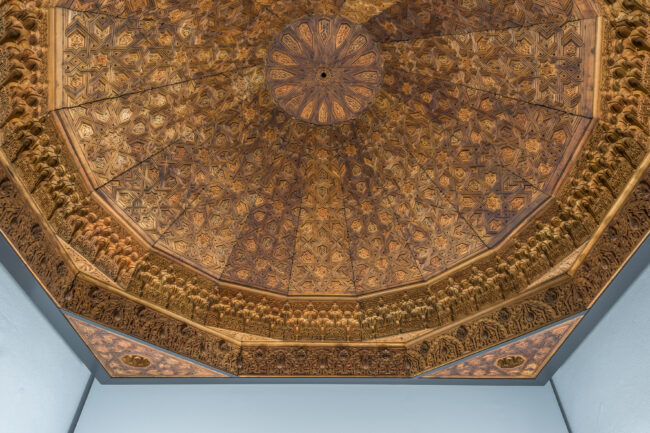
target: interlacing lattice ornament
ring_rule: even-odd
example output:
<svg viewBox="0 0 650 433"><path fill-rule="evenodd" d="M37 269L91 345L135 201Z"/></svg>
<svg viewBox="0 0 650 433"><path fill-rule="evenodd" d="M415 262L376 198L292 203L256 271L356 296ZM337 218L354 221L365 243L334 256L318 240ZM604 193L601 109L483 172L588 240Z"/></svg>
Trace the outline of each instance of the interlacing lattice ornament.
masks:
<svg viewBox="0 0 650 433"><path fill-rule="evenodd" d="M60 306L110 327L232 373L254 375L413 375L436 367L587 309L648 229L648 75L648 9L636 2L602 2L602 65L596 65L596 14L584 1L546 1L491 5L473 2L356 0L338 1L173 1L61 1L48 22L49 2L8 0L1 3L0 76L1 124L0 226ZM346 99L347 90L314 99L314 108L307 116L308 97L293 112L289 100L274 93L289 76L280 74L269 80L274 52L286 31L289 24L311 23L312 36L347 51L362 34L373 48L343 59L377 71L377 82L367 75L343 82L360 106ZM574 266L566 263L602 223L605 227ZM322 65L315 80L332 77ZM328 17L329 32L314 17ZM365 95L352 88L365 79Z"/></svg>
<svg viewBox="0 0 650 433"><path fill-rule="evenodd" d="M437 6L412 2L390 5L365 22L356 23L343 15L347 9L362 6L280 1L184 5L173 1L154 9L146 5L73 2L60 12L62 65L55 103L91 188L115 210L116 215L152 245L216 279L286 295L358 295L424 282L497 244L549 198L591 119L595 23L588 10L572 3L544 5L530 15L521 4L500 12L519 25L485 22L487 30L466 19L454 22L454 30L419 33L394 12L401 7L405 13ZM406 32L397 39L380 35L388 20ZM255 37L242 35L249 27L260 28ZM460 12L447 4L451 21ZM324 162L314 173L314 156ZM276 17L261 25L265 13ZM316 176L326 182L315 188ZM470 7L464 14L480 14ZM156 279L166 279L163 269Z"/></svg>

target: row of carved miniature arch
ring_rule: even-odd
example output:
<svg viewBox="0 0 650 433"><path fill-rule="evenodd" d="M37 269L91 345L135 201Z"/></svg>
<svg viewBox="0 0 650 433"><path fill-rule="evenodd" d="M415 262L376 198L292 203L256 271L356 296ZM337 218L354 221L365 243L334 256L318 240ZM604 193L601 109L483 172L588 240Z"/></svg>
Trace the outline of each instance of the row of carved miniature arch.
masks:
<svg viewBox="0 0 650 433"><path fill-rule="evenodd" d="M111 218L98 218L90 201L79 192L75 178L62 163L61 147L43 133L45 127L40 119L44 95L42 63L34 54L43 51L38 47L30 47L33 56L25 56L25 48L17 42L32 34L39 12L26 13L21 2L11 0L5 17L11 17L2 45L8 49L9 61L21 66L3 82L2 91L10 97L12 108L3 121L3 127L10 127L16 137L5 148L12 160L29 166L34 172L28 182L31 192L44 190L54 204L49 206L48 218L57 226L60 235L74 244L95 264L128 290L146 298L153 290L164 294L169 289L169 297L152 301L164 307L181 312L194 320L216 326L273 336L273 330L283 326L282 338L297 339L322 339L332 334L349 339L362 339L405 332L411 326L420 329L456 320L484 305L506 299L553 265L569 250L576 247L592 232L622 185L615 169L623 160L636 167L644 153L643 143L647 135L635 104L647 93L637 79L643 71L642 62L628 60L614 60L609 88L621 88L629 97L606 94L603 127L605 141L600 148L586 152L584 168L569 182L570 192L563 200L563 211L548 224L539 223L537 233L505 260L501 260L496 267L474 272L472 277L457 283L452 281L442 290L412 298L388 300L384 303L368 302L369 308L301 307L294 304L267 306L252 301L237 293L196 293L187 284L177 285L171 280L172 274L161 268L159 278L146 263L147 258L132 241L115 230ZM620 23L627 31L619 36L623 55L643 45L638 38L645 27L641 21L625 20ZM318 334L303 331L303 329L318 329ZM180 300L185 295L190 302Z"/></svg>

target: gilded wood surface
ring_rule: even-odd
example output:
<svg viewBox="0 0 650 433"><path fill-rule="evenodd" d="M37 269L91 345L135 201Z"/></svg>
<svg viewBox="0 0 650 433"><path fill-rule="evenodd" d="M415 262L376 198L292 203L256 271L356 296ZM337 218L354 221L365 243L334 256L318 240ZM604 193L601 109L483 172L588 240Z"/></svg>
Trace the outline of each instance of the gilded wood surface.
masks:
<svg viewBox="0 0 650 433"><path fill-rule="evenodd" d="M101 363L111 377L229 377L224 374L180 358L105 329L67 314L67 319Z"/></svg>
<svg viewBox="0 0 650 433"><path fill-rule="evenodd" d="M380 55L375 44L361 26L339 16L316 15L292 23L278 35L269 50L266 66L266 81L273 98L285 111L298 118L308 122L324 125L337 123L356 118L373 100L382 77L382 64Z"/></svg>
<svg viewBox="0 0 650 433"><path fill-rule="evenodd" d="M267 12L282 21L298 19L314 6L299 2L256 3L243 8L244 18L221 15L208 8L168 3L166 18L154 17L137 8L127 14L105 11L107 5L84 1L62 11L60 80L63 94L59 116L90 185L113 209L113 213L153 246L219 280L293 296L352 296L424 282L499 243L548 199L589 124L594 69L595 21L590 19L537 25L386 43L377 48L359 25L331 15L315 15L276 29L274 19L255 37L236 39L240 43L214 46L218 34L233 32L242 20L256 20ZM319 124L342 122L331 128L288 123L272 99L291 115ZM263 59L264 55L270 95L264 85ZM151 30L156 18L166 24Z"/></svg>
<svg viewBox="0 0 650 433"><path fill-rule="evenodd" d="M600 3L602 35L600 76L583 68L595 41L588 34L592 21L581 5L550 3L528 12L519 3L493 18L446 20L473 36L463 39L450 32L410 33L422 23L394 20L398 33L384 23L397 12L394 5L364 25L386 48L383 88L375 103L354 122L320 128L287 118L264 90L263 58L271 41L287 23L299 19L309 5L296 2L253 2L215 9L209 0L189 7L173 1L156 10L147 2L76 1L65 4L79 14L136 20L143 29L128 43L142 44L149 20L167 21L182 38L198 19L197 29L247 30L242 38L230 33L230 41L261 46L237 73L186 72L136 93L140 73L151 76L159 57L130 48L153 61L153 69L127 67L116 59L81 66L72 74L97 68L99 81L111 86L86 86L53 116L48 112L46 3L10 0L3 3L0 48L2 152L0 227L59 305L105 325L227 371L244 375L318 375L407 376L427 371L586 309L648 232L648 8L633 2ZM81 44L73 37L69 59L93 60L96 46L118 47L115 29L98 45L108 22L94 19ZM595 234L570 274L523 291ZM64 240L114 285L84 276L57 242ZM590 104L582 98L591 79L599 89L597 118L591 130L583 122ZM210 327L274 338L276 342L231 342ZM374 343L369 341L425 329L430 331L406 342ZM525 68L541 68L550 57L554 75L540 79ZM423 37L412 55L396 35ZM318 13L338 14L340 3L319 2ZM502 87L483 79L500 64ZM478 21L502 32L500 38L482 34ZM460 69L436 63L442 49ZM332 299L310 297L321 293L363 296ZM134 78L112 82L119 67ZM498 21L503 17L522 29L506 29ZM570 159L586 130L588 134L575 158ZM388 286L400 289L365 296ZM202 115L219 113L216 123ZM521 50L525 64L510 50ZM60 136L59 121L70 136ZM443 161L432 165L428 153ZM106 144L97 148L90 136ZM486 244L495 250L480 254ZM134 28L129 22L114 29ZM490 57L491 48L504 56Z"/></svg>
<svg viewBox="0 0 650 433"><path fill-rule="evenodd" d="M579 322L582 317L578 317L525 337L517 341L472 358L423 376L425 378L535 378Z"/></svg>

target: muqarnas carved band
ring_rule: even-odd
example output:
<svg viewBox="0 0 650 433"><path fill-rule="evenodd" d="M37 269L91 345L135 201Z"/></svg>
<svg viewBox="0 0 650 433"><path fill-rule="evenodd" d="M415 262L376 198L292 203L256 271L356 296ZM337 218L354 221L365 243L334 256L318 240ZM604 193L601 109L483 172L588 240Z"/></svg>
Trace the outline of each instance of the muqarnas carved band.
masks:
<svg viewBox="0 0 650 433"><path fill-rule="evenodd" d="M640 4L620 1L599 3L601 31L597 118L552 197L537 209L514 234L465 266L462 262L442 276L427 282L354 297L299 297L247 288L244 284L220 282L168 254L155 250L117 214L110 211L80 169L57 113L48 111L51 85L48 75L48 6L45 2L8 0L2 4L0 75L2 79L0 203L0 228L51 296L60 307L153 344L237 375L296 376L414 376L588 309L650 230L648 159L649 56L647 11ZM377 41L392 37L376 30ZM260 78L240 82L242 90ZM565 109L569 97L556 102ZM382 108L369 107L370 116ZM379 95L380 104L392 97ZM347 134L344 127L335 133Z"/></svg>

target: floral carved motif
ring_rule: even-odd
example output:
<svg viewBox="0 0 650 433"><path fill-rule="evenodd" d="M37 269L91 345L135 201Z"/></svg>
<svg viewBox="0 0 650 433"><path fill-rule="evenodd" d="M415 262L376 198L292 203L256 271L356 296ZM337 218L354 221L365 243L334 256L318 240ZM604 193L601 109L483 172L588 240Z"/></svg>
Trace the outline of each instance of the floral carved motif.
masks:
<svg viewBox="0 0 650 433"><path fill-rule="evenodd" d="M309 122L326 125L345 121L357 117L372 101L381 81L382 71L382 62L380 54L375 44L361 26L338 16L316 15L291 24L279 34L269 50L266 69L266 80L271 93L278 104L291 115Z"/></svg>
<svg viewBox="0 0 650 433"><path fill-rule="evenodd" d="M224 374L164 352L158 349L151 347L72 316L68 315L67 319L100 361L107 371L113 377L227 377Z"/></svg>

